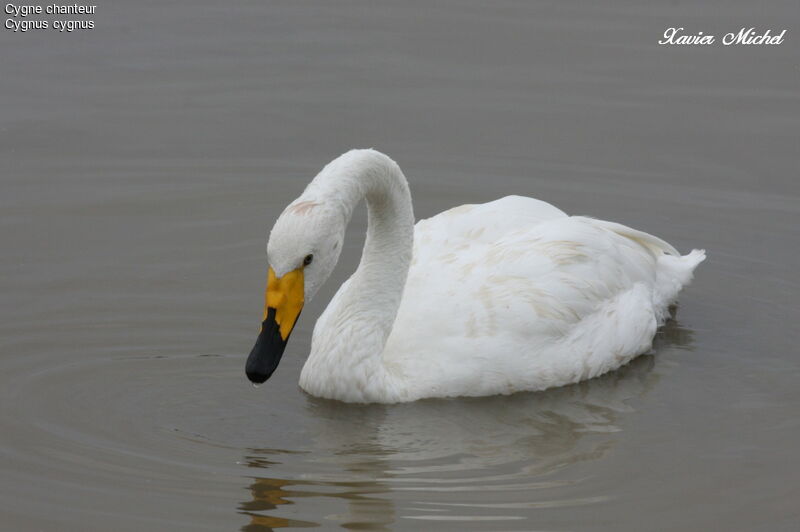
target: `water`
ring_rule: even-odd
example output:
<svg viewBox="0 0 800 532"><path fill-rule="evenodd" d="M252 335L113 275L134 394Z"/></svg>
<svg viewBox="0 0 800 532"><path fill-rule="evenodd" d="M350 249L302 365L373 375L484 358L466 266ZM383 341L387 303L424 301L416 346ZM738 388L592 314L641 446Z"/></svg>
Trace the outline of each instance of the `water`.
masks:
<svg viewBox="0 0 800 532"><path fill-rule="evenodd" d="M285 527L481 530L791 530L800 518L798 339L800 191L797 182L798 114L796 2L748 3L597 4L440 2L432 6L275 2L220 5L206 1L99 5L95 31L68 34L0 32L0 245L0 528L4 530L226 530L263 531ZM314 321L335 289L356 265L366 223L363 211L353 221L339 267L319 297L305 309L277 374L257 390L244 378L244 360L258 332L264 286L266 233L277 215L323 164L348 148L373 146L397 159L411 182L417 217L426 217L457 204L487 201L512 192L542 198L568 211L622 222L663 237L683 251L704 246L710 255L681 301L677 319L659 332L655 351L616 372L585 383L541 393L463 400L432 400L397 406L353 406L310 398L296 387ZM674 24L719 34L746 26L790 29L781 47L658 47L656 39Z"/></svg>

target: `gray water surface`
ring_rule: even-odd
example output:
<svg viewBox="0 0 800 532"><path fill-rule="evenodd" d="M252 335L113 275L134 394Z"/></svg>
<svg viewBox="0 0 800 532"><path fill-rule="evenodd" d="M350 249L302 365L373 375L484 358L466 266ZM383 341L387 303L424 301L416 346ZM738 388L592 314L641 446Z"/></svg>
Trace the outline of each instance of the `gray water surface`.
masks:
<svg viewBox="0 0 800 532"><path fill-rule="evenodd" d="M0 529L14 531L259 531L297 527L418 530L793 530L800 518L798 303L800 299L799 79L796 0L755 5L749 2L537 2L334 3L262 2L113 2L98 6L93 31L0 33ZM314 399L296 386L316 317L357 263L367 218L358 212L332 280L304 311L277 374L259 389L246 382L243 364L258 332L266 271L265 241L274 219L326 162L352 147L377 147L398 161L410 181L418 219L462 203L485 202L511 193L543 198L568 212L609 219L654 233L686 252L697 246L710 254L681 300L676 319L658 333L654 351L601 378L560 389L502 397L425 401L397 406L359 406ZM673 24L719 34L746 26L789 30L785 44L771 47L663 47L656 40Z"/></svg>

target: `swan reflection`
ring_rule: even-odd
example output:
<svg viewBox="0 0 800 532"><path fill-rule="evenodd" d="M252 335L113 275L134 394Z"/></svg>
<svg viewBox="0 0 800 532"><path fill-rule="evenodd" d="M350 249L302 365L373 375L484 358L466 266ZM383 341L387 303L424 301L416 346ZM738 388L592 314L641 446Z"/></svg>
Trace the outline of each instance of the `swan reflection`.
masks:
<svg viewBox="0 0 800 532"><path fill-rule="evenodd" d="M573 489L583 478L572 472L578 464L599 460L619 441L624 415L635 409L630 405L645 396L671 368L669 351L691 349L692 333L672 321L659 332L654 345L659 356L641 356L619 370L586 382L541 392L479 398L439 399L396 405L353 405L307 397L306 411L315 424L308 450L290 452L271 449L251 449L244 463L254 471L249 487L251 499L238 508L252 520L241 529L250 532L290 527L312 527L335 522L345 528L383 530L402 519L458 522L458 528L486 528L492 521L523 520L537 509L598 503L608 499L602 494L576 497Z"/></svg>

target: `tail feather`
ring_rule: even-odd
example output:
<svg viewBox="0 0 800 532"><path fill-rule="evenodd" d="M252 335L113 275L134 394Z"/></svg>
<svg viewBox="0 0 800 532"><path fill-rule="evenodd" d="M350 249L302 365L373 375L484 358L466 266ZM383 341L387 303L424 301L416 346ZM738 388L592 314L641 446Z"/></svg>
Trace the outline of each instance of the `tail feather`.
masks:
<svg viewBox="0 0 800 532"><path fill-rule="evenodd" d="M694 249L689 254L682 256L663 255L658 259L654 300L654 306L658 309L663 309L662 315L658 316L659 323L663 323L666 317L668 306L675 302L681 289L691 282L695 268L707 257L704 249Z"/></svg>

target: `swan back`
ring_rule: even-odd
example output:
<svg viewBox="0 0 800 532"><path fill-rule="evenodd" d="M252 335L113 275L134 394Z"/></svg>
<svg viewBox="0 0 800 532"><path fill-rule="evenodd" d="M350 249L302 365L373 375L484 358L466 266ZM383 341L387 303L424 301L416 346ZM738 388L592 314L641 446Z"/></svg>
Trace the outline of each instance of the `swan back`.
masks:
<svg viewBox="0 0 800 532"><path fill-rule="evenodd" d="M381 356L392 385L382 384L378 395L364 399L382 401L411 400L428 396L484 395L550 388L596 376L621 366L650 347L656 328L666 318L667 309L704 255L699 251L684 257L667 255L673 248L655 237L626 227L584 217L571 217L544 202L511 196L484 205L459 207L417 224L412 265L397 318Z"/></svg>

